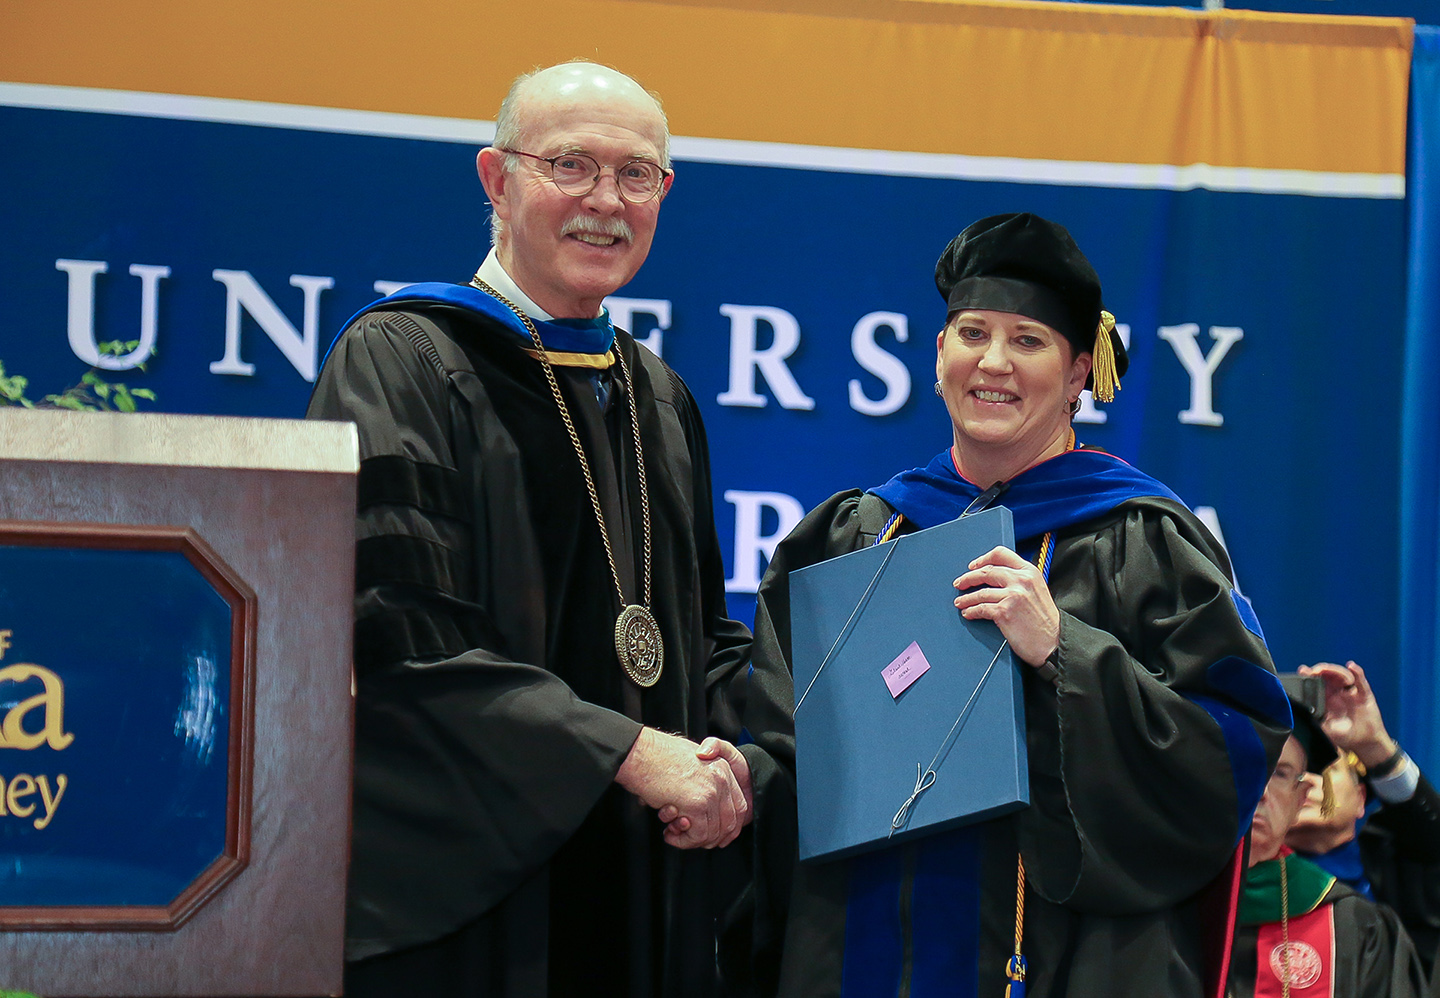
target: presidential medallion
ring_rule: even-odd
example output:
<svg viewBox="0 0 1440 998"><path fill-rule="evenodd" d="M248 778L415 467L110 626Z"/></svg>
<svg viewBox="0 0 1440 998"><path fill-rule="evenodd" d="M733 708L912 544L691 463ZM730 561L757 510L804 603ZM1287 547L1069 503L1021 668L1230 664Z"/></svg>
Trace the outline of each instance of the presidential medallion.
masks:
<svg viewBox="0 0 1440 998"><path fill-rule="evenodd" d="M641 687L648 688L657 682L663 667L663 643L661 633L655 618L646 607L632 604L625 607L617 620L615 632L615 644L620 664L631 680Z"/></svg>
<svg viewBox="0 0 1440 998"><path fill-rule="evenodd" d="M614 639L618 659L628 677L641 687L652 687L657 681L663 668L663 644L660 629L648 606L651 596L651 522L644 456L634 392L622 351L617 347L613 353L615 365L620 372L628 405L635 451L635 462L643 532L643 555L641 566L643 601L641 605L628 604L621 581L598 492L585 451L561 391L548 355L534 322L518 307L477 276L470 282L508 307L529 332L534 347L533 354L541 363L560 416L576 453L596 520L619 605L623 608L617 621Z"/></svg>

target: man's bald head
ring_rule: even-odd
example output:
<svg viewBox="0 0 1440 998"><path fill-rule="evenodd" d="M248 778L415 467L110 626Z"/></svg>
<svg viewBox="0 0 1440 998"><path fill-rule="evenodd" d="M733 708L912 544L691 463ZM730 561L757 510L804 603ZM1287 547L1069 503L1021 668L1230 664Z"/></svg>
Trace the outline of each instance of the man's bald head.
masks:
<svg viewBox="0 0 1440 998"><path fill-rule="evenodd" d="M658 99L628 76L608 67L589 62L573 61L539 70L517 77L503 101L497 119L494 146L501 149L523 148L530 129L549 112L569 108L594 108L608 114L633 113L637 129L651 133L661 153L660 165L668 169L670 165L668 124Z"/></svg>
<svg viewBox="0 0 1440 998"><path fill-rule="evenodd" d="M531 300L553 317L592 318L599 313L604 298L628 282L646 259L655 233L660 206L674 178L668 169L668 130L657 100L626 75L594 63L572 62L538 71L516 81L501 107L495 143L477 154L477 169L491 204L493 247L499 263ZM564 157L567 171L590 171L580 184L555 182L554 163Z"/></svg>
<svg viewBox="0 0 1440 998"><path fill-rule="evenodd" d="M670 168L668 124L658 98L625 74L606 66L577 60L533 71L517 78L503 100L496 121L496 132L493 147L498 150L518 149L526 151L533 133L560 111L591 111L598 116L624 116L636 130L649 135L658 149L660 166ZM498 245L503 238L504 224L498 215L491 214L492 243ZM520 164L520 157L506 154L502 160L505 172L513 173Z"/></svg>

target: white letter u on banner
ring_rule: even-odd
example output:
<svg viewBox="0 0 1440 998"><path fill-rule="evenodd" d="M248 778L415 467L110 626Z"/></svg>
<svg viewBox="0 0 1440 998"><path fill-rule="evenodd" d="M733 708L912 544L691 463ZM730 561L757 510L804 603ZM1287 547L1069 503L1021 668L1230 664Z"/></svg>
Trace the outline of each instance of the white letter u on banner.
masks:
<svg viewBox="0 0 1440 998"><path fill-rule="evenodd" d="M141 313L139 341L135 349L121 356L101 355L95 335L94 302L95 275L109 271L107 262L59 259L55 266L68 274L67 332L70 348L76 357L90 366L105 370L122 370L133 369L144 363L153 353L157 339L158 283L161 278L169 277L171 272L169 266L133 264L129 268L130 275L141 277Z"/></svg>

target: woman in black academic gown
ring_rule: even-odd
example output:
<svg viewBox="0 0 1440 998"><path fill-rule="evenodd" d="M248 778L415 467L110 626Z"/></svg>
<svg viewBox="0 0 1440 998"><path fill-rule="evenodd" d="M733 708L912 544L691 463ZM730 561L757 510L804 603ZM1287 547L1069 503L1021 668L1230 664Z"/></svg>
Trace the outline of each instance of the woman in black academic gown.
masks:
<svg viewBox="0 0 1440 998"><path fill-rule="evenodd" d="M1253 613L1233 587L1224 550L1168 488L1115 457L1077 447L1070 423L1084 387L1109 401L1128 362L1110 315L1102 310L1099 278L1064 227L1029 213L982 218L952 240L938 261L935 279L948 311L937 340L936 389L952 419L948 444L928 466L904 472L874 490L841 492L813 511L779 547L761 590L756 625L756 677L782 675L790 650L788 571L937 524L998 499L1013 512L1018 551L997 548L969 566L958 565L955 604L967 619L995 621L1022 663L1031 805L1012 815L851 859L802 865L796 871L778 990L784 996L1001 995L1014 972L1017 880L1024 879L1022 951L1030 996L1201 996L1214 984L1202 925L1201 896L1233 858L1289 726L1289 712ZM780 754L787 732L752 728L758 740Z"/></svg>

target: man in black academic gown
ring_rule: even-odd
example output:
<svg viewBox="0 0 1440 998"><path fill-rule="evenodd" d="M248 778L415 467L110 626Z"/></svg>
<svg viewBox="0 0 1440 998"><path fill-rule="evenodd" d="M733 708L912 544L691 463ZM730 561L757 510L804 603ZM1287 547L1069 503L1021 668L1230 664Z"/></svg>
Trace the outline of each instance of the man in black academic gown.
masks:
<svg viewBox="0 0 1440 998"><path fill-rule="evenodd" d="M1311 789L1336 756L1335 750L1302 702L1294 702L1295 725L1255 813L1251 829L1249 864L1237 915L1237 931L1232 955L1229 994L1242 998L1291 995L1309 998L1410 998L1424 993L1425 975L1410 939L1393 911L1365 899L1332 874L1289 850L1284 841Z"/></svg>
<svg viewBox="0 0 1440 998"><path fill-rule="evenodd" d="M647 254L671 179L666 122L657 102L629 77L598 65L570 62L520 78L501 107L494 146L480 151L477 168L494 211L494 248L470 283L415 285L365 309L349 323L328 357L309 408L312 418L355 420L361 446L355 649L357 689L354 840L347 928L347 995L548 995L705 996L714 988L717 885L709 849L736 839L774 767L753 745L738 751L750 633L725 615L723 567L713 524L707 446L696 403L676 373L611 323L601 301L631 279Z"/></svg>

